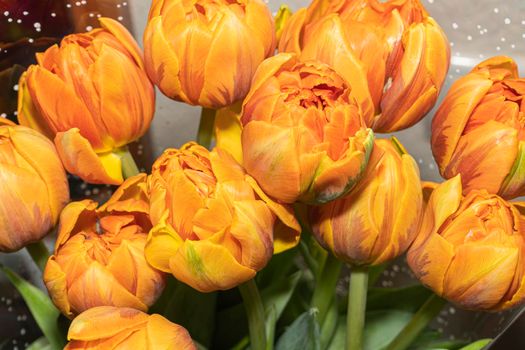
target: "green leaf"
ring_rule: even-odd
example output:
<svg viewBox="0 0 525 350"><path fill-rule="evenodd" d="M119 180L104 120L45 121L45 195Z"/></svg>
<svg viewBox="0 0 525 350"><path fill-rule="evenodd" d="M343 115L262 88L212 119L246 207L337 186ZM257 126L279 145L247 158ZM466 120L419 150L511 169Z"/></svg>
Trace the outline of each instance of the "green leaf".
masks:
<svg viewBox="0 0 525 350"><path fill-rule="evenodd" d="M39 289L23 279L17 274L8 268L0 264L0 268L22 296L35 320L41 330L50 343L51 349L62 349L66 343L66 339L62 336L57 324L57 320L60 314L60 313L46 294Z"/></svg>
<svg viewBox="0 0 525 350"><path fill-rule="evenodd" d="M318 324L314 310L309 310L297 318L292 324L283 334L278 341L275 348L277 350L321 350L319 325Z"/></svg>
<svg viewBox="0 0 525 350"><path fill-rule="evenodd" d="M420 285L411 286L400 288L370 288L368 293L367 304L367 310L383 310L392 309L410 312L416 312L432 294L430 290Z"/></svg>
<svg viewBox="0 0 525 350"><path fill-rule="evenodd" d="M166 289L161 297L151 310L152 312L161 314L172 322L182 325L187 329L193 339L205 347L209 347L213 336L215 321L215 312L217 293L202 293L195 290L185 284L169 277Z"/></svg>
<svg viewBox="0 0 525 350"><path fill-rule="evenodd" d="M51 346L48 341L45 337L40 337L32 343L25 349L28 350L50 350L52 349Z"/></svg>
<svg viewBox="0 0 525 350"><path fill-rule="evenodd" d="M440 332L433 330L428 329L421 333L411 345L408 350L434 350L438 349L453 350L458 350L469 343L463 340L455 340L445 339L442 332Z"/></svg>
<svg viewBox="0 0 525 350"><path fill-rule="evenodd" d="M397 335L411 319L413 314L410 312L398 310L378 310L367 312L364 333L364 350L375 350L384 349Z"/></svg>
<svg viewBox="0 0 525 350"><path fill-rule="evenodd" d="M481 339L460 349L461 350L480 350L484 348L493 340L491 339Z"/></svg>

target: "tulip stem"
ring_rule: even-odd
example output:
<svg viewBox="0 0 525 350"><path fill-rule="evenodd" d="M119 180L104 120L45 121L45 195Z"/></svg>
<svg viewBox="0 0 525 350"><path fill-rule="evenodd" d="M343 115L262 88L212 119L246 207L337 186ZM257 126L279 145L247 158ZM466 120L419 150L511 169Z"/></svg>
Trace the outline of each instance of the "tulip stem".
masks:
<svg viewBox="0 0 525 350"><path fill-rule="evenodd" d="M336 286L338 282L339 277L342 266L342 263L330 254L328 254L323 267L319 274L315 284L315 288L313 294L311 302L311 307L318 309L318 320L320 325L322 326L326 318L326 316L334 298Z"/></svg>
<svg viewBox="0 0 525 350"><path fill-rule="evenodd" d="M366 267L354 266L351 271L348 297L347 320L346 346L347 350L363 350L363 333L365 321L366 304L368 284L368 268Z"/></svg>
<svg viewBox="0 0 525 350"><path fill-rule="evenodd" d="M204 147L210 149L214 133L214 129L216 110L203 107L201 113L200 122L197 137L197 142Z"/></svg>
<svg viewBox="0 0 525 350"><path fill-rule="evenodd" d="M388 345L387 350L403 350L408 348L417 337L426 327L440 312L447 302L438 296L434 294L427 299L427 300L413 316L409 323L405 326L392 342Z"/></svg>
<svg viewBox="0 0 525 350"><path fill-rule="evenodd" d="M41 271L44 271L47 261L50 255L49 251L45 245L42 241L37 241L39 242L32 243L26 246L28 252L32 259Z"/></svg>
<svg viewBox="0 0 525 350"><path fill-rule="evenodd" d="M250 350L266 350L265 312L261 297L257 285L253 279L243 284L239 285L239 290L243 299L247 315L248 321L250 340Z"/></svg>
<svg viewBox="0 0 525 350"><path fill-rule="evenodd" d="M140 172L135 162L135 161L128 148L127 147L117 153L120 156L122 165L122 169L123 177L126 179L139 174Z"/></svg>

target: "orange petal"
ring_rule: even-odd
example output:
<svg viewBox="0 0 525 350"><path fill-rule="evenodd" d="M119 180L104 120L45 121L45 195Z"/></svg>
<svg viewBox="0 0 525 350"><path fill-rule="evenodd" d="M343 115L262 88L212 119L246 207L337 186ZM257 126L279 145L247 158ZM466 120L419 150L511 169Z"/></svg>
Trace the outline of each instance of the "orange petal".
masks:
<svg viewBox="0 0 525 350"><path fill-rule="evenodd" d="M48 261L46 265L45 269L43 273L43 280L51 298L53 302L62 313L68 317L72 317L74 315L71 311L67 293L67 285L66 276L60 267L56 262L54 256L51 256Z"/></svg>
<svg viewBox="0 0 525 350"><path fill-rule="evenodd" d="M149 349L191 350L197 350L197 349L188 332L184 327L174 324L170 322L162 316L154 314L149 317L146 328L148 345Z"/></svg>
<svg viewBox="0 0 525 350"><path fill-rule="evenodd" d="M137 212L149 214L149 200L146 185L147 175L142 173L127 179L117 188L109 200L98 209L99 212L109 211L108 212L114 211L125 212Z"/></svg>
<svg viewBox="0 0 525 350"><path fill-rule="evenodd" d="M159 270L166 272L170 272L170 260L172 256L174 256L184 242L181 238L166 221L167 213L157 225L152 228L148 236L148 240L144 252L146 259L150 265Z"/></svg>
<svg viewBox="0 0 525 350"><path fill-rule="evenodd" d="M136 64L142 69L144 69L144 65L143 60L142 53L137 43L131 34L122 24L115 20L107 17L100 17L99 20L101 27L107 30L116 37L132 56L134 59Z"/></svg>
<svg viewBox="0 0 525 350"><path fill-rule="evenodd" d="M70 173L78 176L88 183L117 185L123 182L121 163L120 157L112 153L97 155L88 140L81 135L79 129L74 128L64 132L58 132L55 138L55 145L65 168Z"/></svg>

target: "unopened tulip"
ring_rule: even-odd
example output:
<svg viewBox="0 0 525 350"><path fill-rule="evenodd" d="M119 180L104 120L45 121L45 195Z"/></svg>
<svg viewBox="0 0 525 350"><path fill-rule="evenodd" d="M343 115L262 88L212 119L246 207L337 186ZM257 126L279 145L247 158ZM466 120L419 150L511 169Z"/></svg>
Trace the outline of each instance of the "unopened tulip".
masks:
<svg viewBox="0 0 525 350"><path fill-rule="evenodd" d="M466 309L499 311L515 306L523 302L525 298L525 267L524 263L525 243L525 219L519 212L520 207L484 190L473 190L463 197L460 174L436 187L430 196L419 234L407 254L409 266L421 282L430 288L438 295Z"/></svg>
<svg viewBox="0 0 525 350"><path fill-rule="evenodd" d="M155 350L159 349L168 350L197 350L188 332L185 328L169 321L165 318L157 314L149 315L135 309L103 306L87 310L73 320L68 331L68 343L64 350L85 350L100 349L107 350L128 349Z"/></svg>
<svg viewBox="0 0 525 350"><path fill-rule="evenodd" d="M279 43L279 51L301 53L303 59L318 59L330 65L351 83L354 96L361 105L367 124L377 132L390 132L408 128L422 119L435 104L449 67L450 50L447 38L437 23L431 18L418 0L401 0L391 1L369 0L314 0L308 8L303 8L293 15L285 28Z"/></svg>
<svg viewBox="0 0 525 350"><path fill-rule="evenodd" d="M142 54L130 33L119 22L103 17L100 21L102 28L85 33L66 36L59 46L55 45L44 52L37 54L38 65L32 65L20 79L18 113L20 123L40 131L54 141L66 170L90 183L119 184L123 181L121 154L126 151L126 145L142 136L148 130L154 111L154 89L143 68Z"/></svg>
<svg viewBox="0 0 525 350"><path fill-rule="evenodd" d="M474 189L483 189L507 199L525 195L525 136L523 125L525 106L522 102L525 92L525 79L519 79L516 63L510 57L494 57L479 64L471 72L454 83L432 121L432 138L431 143L433 154L443 177L451 178L460 173L464 191L468 192Z"/></svg>
<svg viewBox="0 0 525 350"><path fill-rule="evenodd" d="M284 203L299 201L310 203L325 203L346 194L357 183L365 168L373 145L373 132L365 126L359 106L351 96L352 86L330 67L316 61L301 62L296 55L283 53L268 59L261 64L254 78L251 90L244 102L241 120L243 127L242 136L243 164L249 174L255 178L263 190L270 196Z"/></svg>
<svg viewBox="0 0 525 350"><path fill-rule="evenodd" d="M29 244L40 240L55 226L61 211L69 200L69 189L66 174L53 144L38 132L25 127L15 125L0 117L0 251L9 252L18 250Z"/></svg>
<svg viewBox="0 0 525 350"><path fill-rule="evenodd" d="M269 200L260 189L255 181L246 175L241 166L227 153L218 149L211 152L195 143L188 143L180 149L167 149L155 163L149 181L150 201L151 205L150 216L154 226L149 235L145 253L149 264L162 271L170 272L179 280L202 292L230 289L254 277L256 273L266 265L274 251L278 252L297 244L299 227L290 210ZM296 231L273 230L276 216ZM278 237L278 231L284 235Z"/></svg>
<svg viewBox="0 0 525 350"><path fill-rule="evenodd" d="M150 10L148 23L144 35L145 61L148 75L166 96L179 101L211 108L218 108L226 106L243 99L249 90L252 77L258 65L267 57L273 54L275 49L275 32L273 19L269 10L261 0L244 0L240 1L218 0L196 0L192 1L176 0L154 0Z"/></svg>
<svg viewBox="0 0 525 350"><path fill-rule="evenodd" d="M405 252L416 236L422 210L422 193L417 164L396 140L376 140L366 173L360 182L352 192L343 198L318 207L312 207L310 211L310 220L314 235L320 244L340 259L353 265L377 265L397 257Z"/></svg>
<svg viewBox="0 0 525 350"><path fill-rule="evenodd" d="M54 254L48 261L44 274L44 282L55 305L68 317L72 317L90 308L98 306L110 306L129 307L144 311L156 301L164 287L164 275L150 266L144 256L144 249L151 224L148 218L149 207L147 203L145 175L141 174L126 180L109 201L97 209L97 203L90 200L70 203L61 213L59 231Z"/></svg>

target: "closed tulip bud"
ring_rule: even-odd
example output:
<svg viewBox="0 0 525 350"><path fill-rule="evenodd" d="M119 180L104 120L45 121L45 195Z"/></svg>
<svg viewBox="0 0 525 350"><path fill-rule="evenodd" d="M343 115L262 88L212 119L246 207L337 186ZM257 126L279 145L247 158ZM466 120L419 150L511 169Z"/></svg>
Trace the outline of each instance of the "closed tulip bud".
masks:
<svg viewBox="0 0 525 350"><path fill-rule="evenodd" d="M344 195L355 185L365 169L373 144L373 132L365 126L359 106L351 96L352 86L328 66L315 61L303 62L298 60L297 56L285 53L272 57L261 64L254 78L251 90L244 102L241 122L243 126L242 135L243 163L248 173L255 178L263 190L270 196L284 203L299 201L310 203L325 203Z"/></svg>
<svg viewBox="0 0 525 350"><path fill-rule="evenodd" d="M484 190L474 190L463 196L460 175L436 186L430 196L419 234L407 254L409 266L421 282L430 288L438 295L466 309L490 311L497 311L506 309L522 303L525 298L525 267L523 263L525 248L525 219L520 213L520 207Z"/></svg>
<svg viewBox="0 0 525 350"><path fill-rule="evenodd" d="M66 36L59 46L55 45L44 52L37 54L38 65L32 65L21 78L19 84L18 116L21 124L34 128L54 141L66 170L90 183L119 184L123 182L121 152L125 150L127 144L140 138L148 129L154 113L154 89L144 70L141 52L131 35L120 23L104 17L100 21L102 28L85 33Z"/></svg>
<svg viewBox="0 0 525 350"><path fill-rule="evenodd" d="M193 1L173 0L154 0L150 10L148 23L144 35L145 61L148 75L164 94L170 98L194 105L199 105L210 108L220 108L241 100L245 97L250 87L252 77L258 65L267 57L273 54L275 49L275 31L273 19L269 10L261 0L197 0Z"/></svg>
<svg viewBox="0 0 525 350"><path fill-rule="evenodd" d="M149 315L138 310L130 308L103 306L87 310L73 320L68 331L68 343L64 350L101 349L107 350L128 349L155 350L159 349L172 350L197 350L188 332L185 328L169 321L165 318L157 314Z"/></svg>
<svg viewBox="0 0 525 350"><path fill-rule="evenodd" d="M150 266L144 256L144 249L151 224L148 218L148 210L145 179L147 175L141 174L126 180L109 201L97 209L97 203L90 200L70 203L62 212L54 255L49 259L44 272L44 282L55 305L68 317L73 317L90 308L98 306L110 306L129 307L144 311L156 301L164 287L164 275Z"/></svg>
<svg viewBox="0 0 525 350"><path fill-rule="evenodd" d="M360 104L367 123L375 132L390 132L404 129L413 125L423 118L435 104L449 67L450 50L447 38L437 23L431 18L418 0L383 1L375 0L314 0L308 8L301 9L292 16L284 30L279 45L279 51L300 53L303 59L318 59L330 65L351 83L354 96Z"/></svg>
<svg viewBox="0 0 525 350"><path fill-rule="evenodd" d="M278 252L297 244L300 230L291 210L269 200L257 186L256 182L245 174L241 166L228 154L218 149L211 152L195 143L188 143L180 149L167 149L155 163L149 181L150 201L151 205L150 214L154 226L149 235L145 253L149 264L162 271L170 272L179 280L202 292L230 289L250 279L267 264L274 250ZM296 231L274 230L274 223L276 216Z"/></svg>
<svg viewBox="0 0 525 350"><path fill-rule="evenodd" d="M315 238L326 249L330 251L338 258L353 265L377 265L397 257L405 252L417 235L422 209L422 193L417 164L410 155L406 153L401 145L395 139L391 141L383 139L376 141L366 173L360 182L350 194L341 199L310 209L310 220Z"/></svg>
<svg viewBox="0 0 525 350"><path fill-rule="evenodd" d="M433 154L443 177L448 179L460 174L464 191L468 192L474 189L485 189L490 193L497 194L507 199L525 195L525 134L523 124L525 105L521 102L525 94L525 79L519 79L516 63L510 57L494 57L479 64L471 72L454 83L433 119L431 144Z"/></svg>
<svg viewBox="0 0 525 350"><path fill-rule="evenodd" d="M17 126L5 120L0 120L0 184L0 244L0 252L10 252L18 250L29 244L40 240L55 226L61 211L69 200L69 189L66 175L54 146L51 142L37 132L22 126Z"/></svg>

